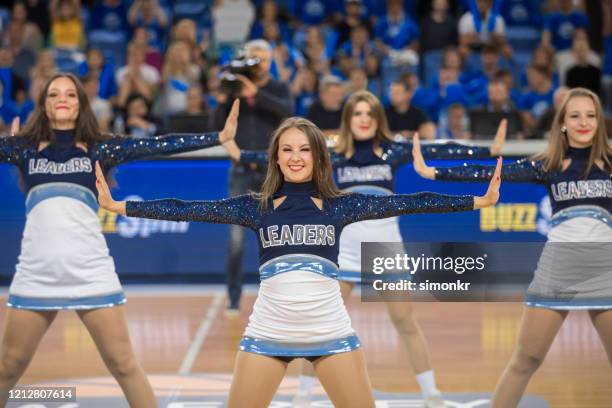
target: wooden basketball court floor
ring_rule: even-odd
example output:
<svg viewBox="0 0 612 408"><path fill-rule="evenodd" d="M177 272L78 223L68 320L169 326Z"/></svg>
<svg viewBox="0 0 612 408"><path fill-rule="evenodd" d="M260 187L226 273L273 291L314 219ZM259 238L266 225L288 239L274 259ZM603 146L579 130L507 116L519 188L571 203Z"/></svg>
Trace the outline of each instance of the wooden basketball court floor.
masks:
<svg viewBox="0 0 612 408"><path fill-rule="evenodd" d="M235 317L226 317L224 286L189 285L185 286L149 286L125 287L128 301L125 307L132 341L138 357L147 373L154 377L165 375L223 374L229 378L238 344L256 295L256 287L249 287L243 297L241 314ZM417 317L428 340L439 387L444 392L491 392L515 346L522 309L521 303L438 303L413 303ZM612 368L586 312L572 312L567 318L544 363L532 379L526 393L544 398L552 408L597 408L612 407ZM73 312L65 311L60 313L39 347L38 351L19 384L27 384L83 378L109 376L88 333ZM407 361L407 357L382 303L361 303L358 293L353 295L348 304L354 327L362 342L366 353L371 380L375 389L384 392L418 393L418 387ZM294 361L288 369L287 376L296 376L299 370ZM109 392L117 394L121 391L110 381ZM6 310L4 306L0 311L0 321L4 320Z"/></svg>

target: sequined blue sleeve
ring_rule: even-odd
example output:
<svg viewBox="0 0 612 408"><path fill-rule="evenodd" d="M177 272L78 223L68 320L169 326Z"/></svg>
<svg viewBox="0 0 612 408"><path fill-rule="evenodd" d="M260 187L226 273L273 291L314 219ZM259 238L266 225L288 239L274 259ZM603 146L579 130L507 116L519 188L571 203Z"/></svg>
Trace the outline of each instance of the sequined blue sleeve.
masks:
<svg viewBox="0 0 612 408"><path fill-rule="evenodd" d="M363 220L385 218L407 214L470 211L474 209L474 197L467 195L447 195L428 192L420 192L422 193L382 196L354 193L327 200L330 215L340 220L341 224L345 225Z"/></svg>
<svg viewBox="0 0 612 408"><path fill-rule="evenodd" d="M240 150L240 156L239 163L251 163L261 165L267 165L268 161L268 154L267 150L254 150L256 151Z"/></svg>
<svg viewBox="0 0 612 408"><path fill-rule="evenodd" d="M515 163L502 166L502 181L515 182L526 182L545 183L549 179L541 161L537 161L526 159L521 159ZM461 166L442 168L436 168L435 173L436 180L453 181L489 181L491 178L496 166L473 165L465 164Z"/></svg>
<svg viewBox="0 0 612 408"><path fill-rule="evenodd" d="M252 195L242 195L235 197L220 200L200 201L185 201L177 199L168 199L144 201L126 201L126 215L132 217L177 221L198 221L239 225L254 229L259 218L259 202Z"/></svg>
<svg viewBox="0 0 612 408"><path fill-rule="evenodd" d="M128 161L159 155L171 154L202 149L219 144L219 136L218 132L212 132L210 133L185 133L169 134L150 138L138 139L127 137L114 137L107 141L97 144L96 148L98 157L102 164L107 167L112 167Z"/></svg>
<svg viewBox="0 0 612 408"><path fill-rule="evenodd" d="M8 163L18 165L22 162L23 158L23 154L25 147L25 139L22 137L0 137L0 163Z"/></svg>
<svg viewBox="0 0 612 408"><path fill-rule="evenodd" d="M435 143L422 145L422 152L425 159L469 159L490 158L491 156L489 148L483 147L466 145L454 142L446 142L442 143ZM389 161L391 165L398 166L412 161L412 150L413 144L409 142L394 142L383 145L383 158Z"/></svg>

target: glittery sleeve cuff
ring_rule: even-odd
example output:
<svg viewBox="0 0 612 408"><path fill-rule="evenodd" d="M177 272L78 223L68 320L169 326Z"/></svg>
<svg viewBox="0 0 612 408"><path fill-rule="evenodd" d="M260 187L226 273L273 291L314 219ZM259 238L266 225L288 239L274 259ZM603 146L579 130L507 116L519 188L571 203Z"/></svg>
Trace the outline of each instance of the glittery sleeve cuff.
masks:
<svg viewBox="0 0 612 408"><path fill-rule="evenodd" d="M473 146L461 144L454 142L449 142L441 144L437 143L424 145L422 147L422 152L425 159L471 159L490 158L491 156L490 149L487 147Z"/></svg>
<svg viewBox="0 0 612 408"><path fill-rule="evenodd" d="M107 141L101 143L97 146L99 157L103 165L108 166L114 166L127 161L159 155L163 155L198 150L214 146L219 144L219 132L212 132L210 133L180 133L170 134L148 138L138 139L127 137L115 137Z"/></svg>
<svg viewBox="0 0 612 408"><path fill-rule="evenodd" d="M25 147L24 138L20 137L10 136L12 137L0 137L0 163L4 163L19 164L22 160L23 151Z"/></svg>
<svg viewBox="0 0 612 408"><path fill-rule="evenodd" d="M265 150L250 151L246 150L240 150L240 157L239 162L244 163L251 163L261 165L267 165L268 161L268 152Z"/></svg>
<svg viewBox="0 0 612 408"><path fill-rule="evenodd" d="M428 192L414 193L416 194L380 196L354 193L341 197L335 201L335 213L342 218L345 225L363 220L385 218L408 214L425 213L435 213L465 211L470 211L474 209L474 197L470 195L447 195Z"/></svg>
<svg viewBox="0 0 612 408"><path fill-rule="evenodd" d="M543 183L548 179L545 171L541 162L526 159L522 159L513 164L503 165L501 175L502 181L513 182L528 182ZM465 164L461 166L451 167L439 167L435 169L435 179L446 181L467 181L481 182L490 181L496 166L472 165Z"/></svg>
<svg viewBox="0 0 612 408"><path fill-rule="evenodd" d="M133 217L177 221L197 221L241 225L253 229L258 217L258 201L248 194L227 199L204 201L185 201L177 199L168 199L144 201L126 201L126 216Z"/></svg>

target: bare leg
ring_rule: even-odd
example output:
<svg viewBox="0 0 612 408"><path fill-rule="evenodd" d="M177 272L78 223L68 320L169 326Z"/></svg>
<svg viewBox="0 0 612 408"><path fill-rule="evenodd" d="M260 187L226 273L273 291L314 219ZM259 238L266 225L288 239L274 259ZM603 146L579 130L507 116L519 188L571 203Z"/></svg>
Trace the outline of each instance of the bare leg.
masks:
<svg viewBox="0 0 612 408"><path fill-rule="evenodd" d="M36 311L11 308L7 308L7 312L5 321L1 347L0 348L0 406L4 407L8 398L8 391L13 388L29 364L41 340L57 314L57 311Z"/></svg>
<svg viewBox="0 0 612 408"><path fill-rule="evenodd" d="M612 310L593 310L589 312L589 314L594 326L598 333L605 350L607 354L610 365L612 366Z"/></svg>
<svg viewBox="0 0 612 408"><path fill-rule="evenodd" d="M522 319L517 348L497 384L492 403L492 408L516 407L518 404L531 377L542 363L568 312L541 308L525 307Z"/></svg>
<svg viewBox="0 0 612 408"><path fill-rule="evenodd" d="M144 408L157 407L157 403L151 386L142 368L137 360L131 345L123 305L114 307L104 308L77 312L79 316L87 328L99 351L101 356L110 372L120 385L131 408Z"/></svg>
<svg viewBox="0 0 612 408"><path fill-rule="evenodd" d="M233 377L228 400L228 408L267 408L272 400L279 386L286 371L287 363L272 357L247 352L239 351L237 354Z"/></svg>
<svg viewBox="0 0 612 408"><path fill-rule="evenodd" d="M337 354L321 358L315 362L314 367L319 379L326 391L331 401L336 408L375 408L375 402L373 396L371 384L368 375L363 351L360 347L359 349L349 352Z"/></svg>

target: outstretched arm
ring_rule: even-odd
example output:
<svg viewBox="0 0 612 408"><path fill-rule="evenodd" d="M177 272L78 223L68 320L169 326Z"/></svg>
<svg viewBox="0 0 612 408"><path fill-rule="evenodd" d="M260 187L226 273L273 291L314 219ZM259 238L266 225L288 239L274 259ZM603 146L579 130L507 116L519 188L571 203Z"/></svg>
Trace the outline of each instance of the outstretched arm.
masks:
<svg viewBox="0 0 612 408"><path fill-rule="evenodd" d="M498 159L498 163L485 196L470 196L466 195L458 196L424 192L415 194L380 196L360 194L350 194L331 200L330 211L333 216L340 218L344 225L369 219L385 218L407 214L466 211L488 207L495 204L499 198L499 190L501 182L501 159Z"/></svg>
<svg viewBox="0 0 612 408"><path fill-rule="evenodd" d="M163 155L198 150L229 142L234 139L236 131L239 111L239 100L235 100L226 121L224 129L220 132L203 133L171 134L144 139L139 139L116 137L96 145L97 155L103 166L112 167L128 161L159 155Z"/></svg>
<svg viewBox="0 0 612 408"><path fill-rule="evenodd" d="M112 197L100 166L99 162L96 162L96 186L98 190L98 201L101 207L109 211L125 216L176 221L199 221L240 225L251 228L255 227L258 216L258 201L248 194L228 199L204 201L186 201L175 199L169 199L145 201L115 201Z"/></svg>
<svg viewBox="0 0 612 408"><path fill-rule="evenodd" d="M431 167L426 164L421 151L418 139L413 139L413 165L415 170L421 177L433 180L456 181L490 181L495 170L495 166L473 165L469 165L465 164L461 166L442 168ZM543 168L541 162L524 159L514 163L503 166L503 180L511 182L533 182L540 183L546 181L546 173Z"/></svg>

